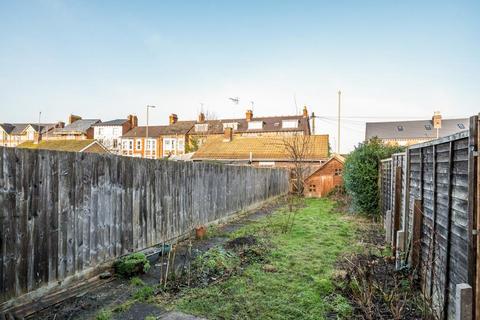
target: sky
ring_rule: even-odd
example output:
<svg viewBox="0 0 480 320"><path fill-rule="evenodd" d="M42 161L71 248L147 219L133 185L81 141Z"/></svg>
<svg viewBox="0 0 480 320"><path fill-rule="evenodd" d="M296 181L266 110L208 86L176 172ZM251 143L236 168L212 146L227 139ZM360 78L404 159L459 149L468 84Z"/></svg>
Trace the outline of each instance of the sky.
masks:
<svg viewBox="0 0 480 320"><path fill-rule="evenodd" d="M42 122L65 121L71 113L87 118L99 118L105 121L137 113L141 126L146 120L146 105L158 106L150 112L150 125L166 124L170 113L175 112L181 120L195 119L201 109L219 118L244 117L245 110L253 106L254 116L283 115L296 114L305 105L317 115L316 134L330 134L330 144L336 145L337 91L342 90L342 117L341 152L348 152L364 138L365 121L420 119L430 118L434 111L440 111L445 118L470 116L480 112L480 1L391 1L387 0L291 1L282 0L232 1L185 0L181 1L75 1L48 0L12 1L0 0L0 122L36 122L41 110ZM232 103L228 97L239 97L239 104Z"/></svg>

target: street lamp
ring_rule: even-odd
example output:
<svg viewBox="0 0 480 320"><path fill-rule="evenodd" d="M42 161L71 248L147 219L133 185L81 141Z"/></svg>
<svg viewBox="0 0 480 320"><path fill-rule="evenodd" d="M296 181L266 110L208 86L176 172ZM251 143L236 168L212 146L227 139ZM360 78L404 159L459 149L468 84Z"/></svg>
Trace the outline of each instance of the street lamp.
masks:
<svg viewBox="0 0 480 320"><path fill-rule="evenodd" d="M156 106L151 105L147 105L146 108L147 117L146 124L146 131L145 146L143 154L145 158L146 152L146 148L148 140L148 136L149 120L149 109L152 108L156 108Z"/></svg>

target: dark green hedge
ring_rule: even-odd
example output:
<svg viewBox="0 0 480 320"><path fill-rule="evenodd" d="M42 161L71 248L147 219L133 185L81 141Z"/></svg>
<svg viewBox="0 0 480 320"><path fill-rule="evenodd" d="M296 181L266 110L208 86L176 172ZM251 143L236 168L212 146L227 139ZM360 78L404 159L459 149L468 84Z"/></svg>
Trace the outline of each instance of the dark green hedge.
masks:
<svg viewBox="0 0 480 320"><path fill-rule="evenodd" d="M374 138L364 143L360 143L354 151L350 153L346 160L343 174L344 182L347 193L351 196L353 208L355 211L372 216L379 216L379 188L378 183L379 165L381 160L390 157L393 153L402 152L405 148L397 146L390 146L383 144L378 138Z"/></svg>

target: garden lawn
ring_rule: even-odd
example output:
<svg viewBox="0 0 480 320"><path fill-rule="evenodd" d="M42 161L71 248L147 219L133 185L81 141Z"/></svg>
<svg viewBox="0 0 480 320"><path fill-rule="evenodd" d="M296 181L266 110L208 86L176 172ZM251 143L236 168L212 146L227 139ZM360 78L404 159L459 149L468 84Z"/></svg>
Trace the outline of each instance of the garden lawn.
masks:
<svg viewBox="0 0 480 320"><path fill-rule="evenodd" d="M231 235L233 237L249 235L266 238L271 244L271 250L267 255L268 264L275 268L277 272L264 272L264 263L254 263L247 266L243 272L224 281L202 288L191 289L175 303L177 309L183 312L212 319L323 319L329 316L348 317L352 310L347 300L335 293L333 279L336 261L342 254L357 251L356 236L360 224L350 216L335 212L333 201L325 199L306 199L306 205L296 213L292 229L286 233L281 231L286 224L288 213L281 210L266 218L248 225Z"/></svg>

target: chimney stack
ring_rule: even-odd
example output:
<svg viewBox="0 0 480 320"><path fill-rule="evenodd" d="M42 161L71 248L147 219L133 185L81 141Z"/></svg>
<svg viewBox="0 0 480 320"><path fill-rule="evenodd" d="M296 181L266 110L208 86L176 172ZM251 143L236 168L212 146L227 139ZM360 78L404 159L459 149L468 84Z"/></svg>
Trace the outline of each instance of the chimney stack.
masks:
<svg viewBox="0 0 480 320"><path fill-rule="evenodd" d="M246 111L246 121L251 121L253 118L253 111L250 109Z"/></svg>
<svg viewBox="0 0 480 320"><path fill-rule="evenodd" d="M224 134L224 140L222 141L227 142L228 142L232 141L233 135L233 129L229 127L227 127L226 129L225 127Z"/></svg>
<svg viewBox="0 0 480 320"><path fill-rule="evenodd" d="M128 115L127 119L130 124L130 129L132 129L138 126L138 119L136 115Z"/></svg>
<svg viewBox="0 0 480 320"><path fill-rule="evenodd" d="M82 117L75 115L71 114L68 119L68 124L70 124L74 123L74 122L82 119Z"/></svg>
<svg viewBox="0 0 480 320"><path fill-rule="evenodd" d="M308 115L307 106L304 106L303 111L303 116L304 118L308 118Z"/></svg>
<svg viewBox="0 0 480 320"><path fill-rule="evenodd" d="M205 114L202 112L201 112L198 117L198 123L204 123L205 121Z"/></svg>
<svg viewBox="0 0 480 320"><path fill-rule="evenodd" d="M178 120L178 119L177 115L172 113L169 117L169 123L170 125L175 124Z"/></svg>
<svg viewBox="0 0 480 320"><path fill-rule="evenodd" d="M440 112L439 111L435 111L434 114L432 118L432 122L435 129L440 129L441 127L442 121L442 117Z"/></svg>

